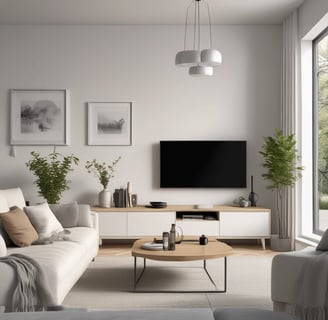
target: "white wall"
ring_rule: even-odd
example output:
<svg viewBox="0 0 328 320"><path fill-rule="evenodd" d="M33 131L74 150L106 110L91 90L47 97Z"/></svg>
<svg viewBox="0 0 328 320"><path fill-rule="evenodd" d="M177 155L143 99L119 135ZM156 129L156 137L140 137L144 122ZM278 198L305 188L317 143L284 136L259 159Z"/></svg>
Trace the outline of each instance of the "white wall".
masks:
<svg viewBox="0 0 328 320"><path fill-rule="evenodd" d="M315 37L327 26L328 16L328 4L327 0L305 0L302 5L299 9L299 38L302 39L307 35L307 38L312 40ZM311 30L313 34L308 34Z"/></svg>
<svg viewBox="0 0 328 320"><path fill-rule="evenodd" d="M63 202L77 198L84 202L91 200L85 196L91 193L95 196L102 188L97 180L86 172L84 165L86 161L96 158L100 161L110 161L122 155L115 177L110 186L111 190L126 185L127 180L132 182L134 192L138 194L139 203L147 203L152 200L160 200L172 203L231 203L238 195L248 196L250 189L214 189L172 190L159 188L159 140L164 139L246 139L248 143L248 176L254 175L255 190L260 196L259 204L273 208L272 192L265 190L266 183L261 177L261 157L258 152L265 136L272 134L279 125L281 54L282 31L281 26L218 26L214 28L214 46L223 52L223 65L215 69L215 75L210 78L192 78L187 75L187 70L174 66L174 58L177 51L182 49L184 28L179 26L1 26L0 30L0 111L0 188L21 186L26 198L33 202L39 201L33 177L24 164L29 160L31 149L46 155L53 150L51 146L17 146L17 157L10 157L9 134L9 89L70 89L71 127L71 145L56 148L63 154L75 153L80 159L80 165L69 177L72 182L70 190L65 192ZM86 102L133 101L133 146L86 146L87 123Z"/></svg>

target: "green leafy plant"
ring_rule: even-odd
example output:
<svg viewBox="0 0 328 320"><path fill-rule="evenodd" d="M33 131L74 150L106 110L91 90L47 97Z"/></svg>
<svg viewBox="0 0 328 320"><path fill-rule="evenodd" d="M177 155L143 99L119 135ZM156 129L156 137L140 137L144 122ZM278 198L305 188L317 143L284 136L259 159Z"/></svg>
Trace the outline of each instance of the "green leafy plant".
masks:
<svg viewBox="0 0 328 320"><path fill-rule="evenodd" d="M302 177L301 171L305 169L301 166L297 166L300 158L297 153L296 142L294 134L284 135L281 130L276 130L275 136L269 136L264 138L264 143L260 152L264 159L264 163L262 164L266 171L262 176L265 179L271 181L267 188L275 191L276 201L277 226L279 238L285 239L290 237L288 205L288 198L287 189L294 186L297 180Z"/></svg>
<svg viewBox="0 0 328 320"><path fill-rule="evenodd" d="M73 165L78 165L79 160L76 156L72 155L68 156L64 156L59 153L58 154L54 148L54 151L47 156L40 156L40 154L34 151L31 151L32 159L27 162L26 165L33 173L37 178L34 182L37 186L39 190L39 195L46 199L48 203L53 204L58 203L61 198L63 192L69 189L69 185L70 181L67 178L68 173L73 170Z"/></svg>
<svg viewBox="0 0 328 320"><path fill-rule="evenodd" d="M100 182L103 186L105 190L107 188L111 178L115 177L114 176L113 174L115 170L115 167L121 158L122 157L119 157L110 164L109 165L104 162L101 163L94 159L91 161L87 161L85 167L87 169L88 173L92 173L94 176L98 178Z"/></svg>

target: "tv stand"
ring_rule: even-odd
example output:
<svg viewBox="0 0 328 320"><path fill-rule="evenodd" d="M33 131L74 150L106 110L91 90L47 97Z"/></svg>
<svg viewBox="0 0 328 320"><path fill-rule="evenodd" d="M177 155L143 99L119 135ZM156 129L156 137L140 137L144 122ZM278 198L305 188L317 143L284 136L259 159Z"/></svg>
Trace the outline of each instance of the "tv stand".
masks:
<svg viewBox="0 0 328 320"><path fill-rule="evenodd" d="M93 207L92 210L99 213L99 224L100 244L102 239L138 239L147 236L152 236L161 237L163 231L169 231L171 223L173 223L182 228L184 235L199 236L202 234L209 236L214 236L220 239L257 239L261 241L263 249L265 249L265 239L270 239L271 229L271 213L270 209L259 207L248 207L220 206L216 205L211 208L196 209L194 205L170 205L165 208L158 209L141 206L126 208L107 208Z"/></svg>

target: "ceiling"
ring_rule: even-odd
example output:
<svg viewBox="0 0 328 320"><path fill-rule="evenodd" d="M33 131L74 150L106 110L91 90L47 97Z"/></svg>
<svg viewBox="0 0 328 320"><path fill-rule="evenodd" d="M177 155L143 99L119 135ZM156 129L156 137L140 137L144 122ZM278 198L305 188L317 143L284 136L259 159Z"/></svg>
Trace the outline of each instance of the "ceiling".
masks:
<svg viewBox="0 0 328 320"><path fill-rule="evenodd" d="M0 0L0 25L97 25L120 24L162 24L166 25L175 24L184 24L186 10L191 0L72 0ZM294 9L301 5L304 0L206 0L210 7L212 24L280 24L287 15Z"/></svg>

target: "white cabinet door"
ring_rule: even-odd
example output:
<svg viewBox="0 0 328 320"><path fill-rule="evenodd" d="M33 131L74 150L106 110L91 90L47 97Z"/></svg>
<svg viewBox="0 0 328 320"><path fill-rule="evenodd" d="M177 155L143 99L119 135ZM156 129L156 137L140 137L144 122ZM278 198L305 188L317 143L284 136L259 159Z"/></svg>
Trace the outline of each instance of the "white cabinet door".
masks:
<svg viewBox="0 0 328 320"><path fill-rule="evenodd" d="M127 236L127 212L102 212L100 213L99 214L99 232L100 238L113 237Z"/></svg>
<svg viewBox="0 0 328 320"><path fill-rule="evenodd" d="M190 235L193 236L200 236L203 234L207 236L216 236L218 237L220 233L220 222L218 221L213 220L209 221L201 220L189 220L185 219L183 220L178 220L176 221L176 225L182 228L183 234L186 236Z"/></svg>
<svg viewBox="0 0 328 320"><path fill-rule="evenodd" d="M174 212L128 212L128 237L138 236L136 237L145 236L162 236L162 232L169 231L172 223L175 223L175 219L176 213Z"/></svg>
<svg viewBox="0 0 328 320"><path fill-rule="evenodd" d="M266 237L270 235L270 216L269 212L220 212L220 236L237 237Z"/></svg>

